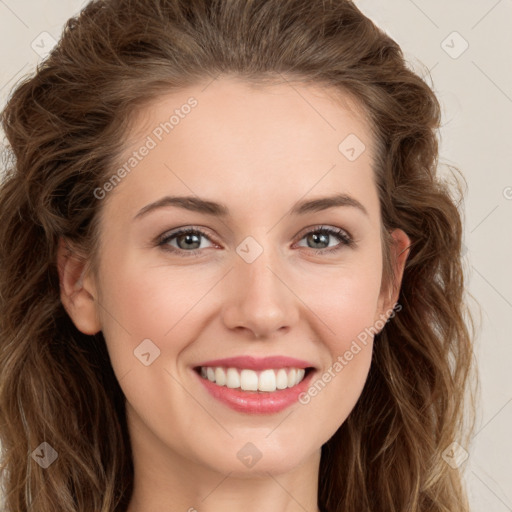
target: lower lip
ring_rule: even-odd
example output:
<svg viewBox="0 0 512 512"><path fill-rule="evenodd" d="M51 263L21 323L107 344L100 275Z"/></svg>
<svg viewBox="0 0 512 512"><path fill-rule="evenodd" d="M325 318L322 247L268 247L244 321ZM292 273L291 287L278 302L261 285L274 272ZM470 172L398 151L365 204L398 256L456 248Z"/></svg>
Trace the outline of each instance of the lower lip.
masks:
<svg viewBox="0 0 512 512"><path fill-rule="evenodd" d="M271 414L279 412L296 403L300 394L306 391L309 386L315 371L310 371L300 383L294 387L272 392L258 392L242 391L224 386L219 386L202 377L194 370L192 370L197 377L209 393L218 400L236 411L251 414Z"/></svg>

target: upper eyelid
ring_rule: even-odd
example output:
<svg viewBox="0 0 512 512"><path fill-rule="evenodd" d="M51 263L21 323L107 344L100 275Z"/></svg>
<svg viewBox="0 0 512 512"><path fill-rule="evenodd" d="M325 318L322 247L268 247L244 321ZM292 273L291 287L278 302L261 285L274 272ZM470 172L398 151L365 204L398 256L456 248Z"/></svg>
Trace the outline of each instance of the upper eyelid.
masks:
<svg viewBox="0 0 512 512"><path fill-rule="evenodd" d="M350 239L354 239L351 232L345 228L332 225L328 224L314 224L316 225L309 226L299 231L295 236L296 237L307 234L307 233L317 231L328 230L341 231L345 233Z"/></svg>
<svg viewBox="0 0 512 512"><path fill-rule="evenodd" d="M174 238L183 232L193 232L198 231L201 236L208 238L211 242L215 242L214 237L207 232L207 228L202 227L193 225L185 226L172 229L165 232L157 237L157 241L162 242L170 238Z"/></svg>

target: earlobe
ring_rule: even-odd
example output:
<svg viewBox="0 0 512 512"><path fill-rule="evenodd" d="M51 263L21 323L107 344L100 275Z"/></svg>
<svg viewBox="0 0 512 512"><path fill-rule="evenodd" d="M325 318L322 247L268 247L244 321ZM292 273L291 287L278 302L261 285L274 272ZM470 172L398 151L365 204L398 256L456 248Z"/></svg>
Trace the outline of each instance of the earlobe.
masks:
<svg viewBox="0 0 512 512"><path fill-rule="evenodd" d="M101 326L98 315L95 284L93 279L88 272L87 260L71 249L66 240L60 238L57 256L57 267L59 276L61 301L68 314L79 331L92 336L101 330Z"/></svg>

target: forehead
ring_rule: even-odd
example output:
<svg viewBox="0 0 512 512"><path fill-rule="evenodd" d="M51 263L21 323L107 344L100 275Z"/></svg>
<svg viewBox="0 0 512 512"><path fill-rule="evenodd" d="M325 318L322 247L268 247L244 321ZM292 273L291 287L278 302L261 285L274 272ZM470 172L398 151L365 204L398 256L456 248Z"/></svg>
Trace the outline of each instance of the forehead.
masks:
<svg viewBox="0 0 512 512"><path fill-rule="evenodd" d="M339 138L349 128L365 141L366 147L373 146L372 122L361 102L347 91L341 91L325 85L300 83L289 81L274 83L249 82L235 77L222 77L161 95L133 112L131 135L135 137L154 132L158 142L165 138L172 132L174 139L183 133L190 137L192 129L196 132L197 143L206 132L212 137L228 136L233 138L264 133L271 135L274 130L289 129L288 133L283 133L279 141L288 140L291 146L296 141L295 150L299 149L296 137L302 134L314 143L318 140L310 135L313 130L321 136L327 134ZM155 120L168 127L155 125Z"/></svg>
<svg viewBox="0 0 512 512"><path fill-rule="evenodd" d="M294 203L306 194L313 195L350 192L354 195L369 196L367 201L375 203L376 197L373 182L374 145L371 127L362 108L349 96L323 87L291 83L255 85L236 79L225 78L189 87L161 96L145 106L134 117L125 152L120 160L120 165L126 164L144 146L150 147L143 158L138 159L112 195L122 195L132 206L156 200L165 193L193 195L244 205L244 201L251 201L254 207L265 207L275 202Z"/></svg>

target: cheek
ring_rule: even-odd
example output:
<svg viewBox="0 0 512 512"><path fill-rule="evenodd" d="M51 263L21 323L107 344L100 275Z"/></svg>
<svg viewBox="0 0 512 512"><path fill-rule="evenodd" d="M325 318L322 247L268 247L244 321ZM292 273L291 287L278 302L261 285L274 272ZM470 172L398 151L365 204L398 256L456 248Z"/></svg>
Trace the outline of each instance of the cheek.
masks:
<svg viewBox="0 0 512 512"><path fill-rule="evenodd" d="M345 351L351 340L356 339L359 334L374 325L379 300L381 281L381 266L374 260L366 262L362 258L355 264L326 270L320 270L309 275L304 274L297 281L297 286L296 290L300 290L301 298L310 309L318 316L322 330L322 338L328 341L332 354L339 354Z"/></svg>
<svg viewBox="0 0 512 512"><path fill-rule="evenodd" d="M373 281L364 281L357 276L353 275L339 282L339 287L334 291L327 291L323 294L318 296L316 304L321 317L324 321L332 330L335 337L342 339L356 335L360 329L368 326L373 320L376 310L378 298L378 288ZM332 285L336 283L331 281Z"/></svg>
<svg viewBox="0 0 512 512"><path fill-rule="evenodd" d="M328 352L325 364L312 381L308 389L299 401L307 410L311 418L326 418L321 429L326 441L340 425L344 423L358 401L366 382L372 359L373 337L376 331L375 317L380 285L379 276L373 272L353 272L341 276L337 279L331 279L329 289L323 293L317 292L309 296L312 311L318 311L320 319L316 325L318 330L314 333Z"/></svg>
<svg viewBox="0 0 512 512"><path fill-rule="evenodd" d="M202 270L194 270L176 267L172 268L164 264L150 265L129 258L123 259L111 258L117 263L107 268L106 264L101 281L101 286L104 291L102 319L106 325L117 324L116 330L121 326L135 338L148 337L163 338L198 301L204 293L205 286L210 286L208 278Z"/></svg>
<svg viewBox="0 0 512 512"><path fill-rule="evenodd" d="M310 397L305 397L305 403L314 397L313 414L320 414L327 403L336 404L334 424L342 423L357 401L365 384L372 358L373 336L382 326L375 321L376 316L381 282L381 268L376 261L366 264L361 259L360 264L338 270L325 279L312 279L304 283L309 291L303 290L304 301L318 317L315 334L328 351L329 360L312 384ZM326 284L313 287L314 281ZM321 393L323 398L316 399Z"/></svg>
<svg viewBox="0 0 512 512"><path fill-rule="evenodd" d="M329 375L336 374L336 382L345 381L343 387L346 392L353 389L353 393L358 393L364 383L371 360L373 335L375 331L375 318L378 296L378 284L372 279L365 279L360 275L353 275L340 282L336 293L326 293L318 299L315 309L319 311L322 322L321 339L328 350L331 362ZM330 381L326 374L326 380Z"/></svg>
<svg viewBox="0 0 512 512"><path fill-rule="evenodd" d="M146 424L153 424L156 429L161 418L169 418L169 411L177 411L185 406L180 400L180 387L175 380L175 368L181 353L190 342L193 329L195 308L204 294L205 279L202 274L202 286L198 277L192 283L189 276L197 276L201 273L173 271L163 265L157 267L115 258L116 264L102 272L101 285L103 291L101 312L102 329L106 342L112 366L124 394ZM207 283L207 289L213 285Z"/></svg>
<svg viewBox="0 0 512 512"><path fill-rule="evenodd" d="M146 265L136 258L123 260L115 255L105 256L105 262L115 261L115 265L105 264L100 279L102 291L99 312L103 331L112 364L118 378L135 368L140 370L141 362L135 358L143 346L147 347L151 353L157 356L150 368L163 366L173 369L180 354L198 334L198 327L210 311L206 311L203 307L213 307L213 303L204 296L212 288L219 279L218 272L210 266L205 266L200 269L172 267L164 264L156 265Z"/></svg>

